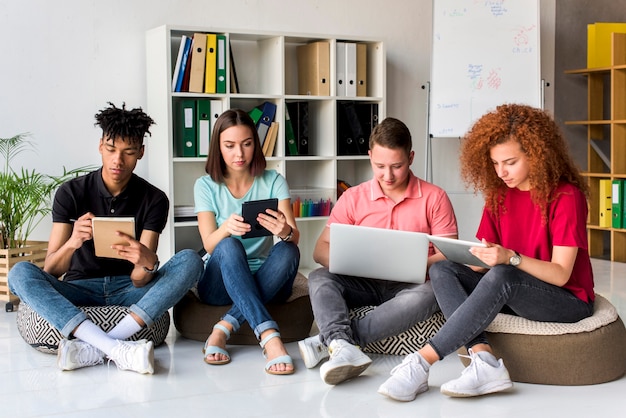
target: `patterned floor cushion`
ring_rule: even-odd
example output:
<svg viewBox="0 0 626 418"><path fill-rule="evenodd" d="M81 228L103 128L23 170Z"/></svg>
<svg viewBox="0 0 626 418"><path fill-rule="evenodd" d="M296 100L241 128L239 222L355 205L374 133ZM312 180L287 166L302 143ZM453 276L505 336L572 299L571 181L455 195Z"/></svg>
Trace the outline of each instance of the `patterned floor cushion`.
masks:
<svg viewBox="0 0 626 418"><path fill-rule="evenodd" d="M18 306L16 322L18 330L23 339L30 345L41 352L56 354L62 334L29 306L22 301ZM94 323L98 325L106 332L110 330L129 313L129 308L124 306L98 306L96 307L80 307ZM148 339L153 341L155 346L162 344L169 330L170 324L170 314L167 310L151 327L143 329L131 337L130 340Z"/></svg>
<svg viewBox="0 0 626 418"><path fill-rule="evenodd" d="M425 321L419 322L406 331L392 337L368 344L363 349L364 352L374 353L396 355L406 355L414 352L423 347L428 341L441 327L444 323L445 319L442 313L438 311ZM372 306L366 306L364 307L356 308L350 311L350 318L363 318L376 308Z"/></svg>
<svg viewBox="0 0 626 418"><path fill-rule="evenodd" d="M626 372L626 329L615 308L609 301L600 295L596 295L594 314L590 317L572 324L533 321L513 315L499 314L486 330L489 341L496 356L503 359L512 380L519 382L558 385L586 385L608 382L622 377ZM467 366L470 360L460 357L463 364ZM467 353L463 348L458 352Z"/></svg>

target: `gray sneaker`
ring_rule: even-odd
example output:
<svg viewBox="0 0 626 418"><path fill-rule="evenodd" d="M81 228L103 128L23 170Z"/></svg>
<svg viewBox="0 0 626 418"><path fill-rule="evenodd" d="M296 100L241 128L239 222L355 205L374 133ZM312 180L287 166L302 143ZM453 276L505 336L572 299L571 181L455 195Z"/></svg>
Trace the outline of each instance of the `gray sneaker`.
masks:
<svg viewBox="0 0 626 418"><path fill-rule="evenodd" d="M369 357L362 352L357 346L353 345L346 341L341 339L331 341L328 348L330 355L330 359L320 367L320 373L322 380L329 385L334 385L358 376L369 367L372 361Z"/></svg>
<svg viewBox="0 0 626 418"><path fill-rule="evenodd" d="M71 370L101 364L104 362L104 353L95 347L81 340L77 339L69 340L64 338L59 341L57 356L57 365L62 370Z"/></svg>
<svg viewBox="0 0 626 418"><path fill-rule="evenodd" d="M117 366L120 370L131 370L143 374L154 374L154 356L153 341L144 340L135 341L126 341L118 340L109 357L110 360L114 361Z"/></svg>
<svg viewBox="0 0 626 418"><path fill-rule="evenodd" d="M305 339L298 342L299 350L302 358L307 368L313 368L323 360L328 358L330 354L327 347L321 342L319 334Z"/></svg>
<svg viewBox="0 0 626 418"><path fill-rule="evenodd" d="M511 388L513 384L510 379L509 374L503 363L502 359L497 360L493 355L487 352L474 353L470 348L469 353L469 357L471 361L470 365L463 370L461 377L446 383L441 386L441 392L452 397L469 397L478 396L503 391ZM493 366L494 362L497 366Z"/></svg>
<svg viewBox="0 0 626 418"><path fill-rule="evenodd" d="M419 353L413 353L406 356L402 362L391 370L391 376L379 388L377 392L392 399L405 402L414 400L418 394L425 392L429 389L428 384L428 374L421 362Z"/></svg>

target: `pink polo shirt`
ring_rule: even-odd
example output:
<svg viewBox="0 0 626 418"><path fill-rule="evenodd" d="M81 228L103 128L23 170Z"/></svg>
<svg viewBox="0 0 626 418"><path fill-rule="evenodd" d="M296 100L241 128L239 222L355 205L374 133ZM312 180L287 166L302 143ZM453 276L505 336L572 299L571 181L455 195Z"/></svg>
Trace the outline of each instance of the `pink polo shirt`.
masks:
<svg viewBox="0 0 626 418"><path fill-rule="evenodd" d="M376 178L350 188L345 191L332 209L327 225L334 223L351 224L390 229L420 232L440 236L458 235L456 219L452 205L445 191L437 186L422 180L410 172L409 183L404 198L397 203L385 196ZM431 244L429 251L429 255L435 254Z"/></svg>

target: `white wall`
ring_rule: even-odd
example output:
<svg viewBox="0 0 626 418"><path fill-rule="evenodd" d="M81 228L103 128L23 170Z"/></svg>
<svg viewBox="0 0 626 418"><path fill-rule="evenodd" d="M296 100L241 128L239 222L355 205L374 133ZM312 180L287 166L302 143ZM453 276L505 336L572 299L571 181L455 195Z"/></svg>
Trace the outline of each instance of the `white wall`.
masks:
<svg viewBox="0 0 626 418"><path fill-rule="evenodd" d="M50 174L60 174L61 166L74 167L101 162L96 147L101 132L93 126L95 113L110 101L120 105L123 100L131 107L146 107L145 64L145 30L165 24L185 25L231 29L308 33L332 37L365 36L384 40L387 53L387 114L403 120L413 133L416 155L414 170L420 176L424 174L423 156L426 121L426 95L421 86L429 80L430 64L432 4L430 0L341 0L59 0L2 0L0 8L0 138L29 131L38 145L38 155L24 154L19 161L26 167ZM462 237L473 236L481 200L462 195L454 199ZM542 36L543 57L553 58L554 0L542 0ZM440 144L434 151L434 181L438 183L438 170L446 170L456 165L456 144ZM49 224L46 220L36 232L34 239L48 239ZM141 161L136 172L145 177L148 161ZM448 189L461 190L461 185L441 184Z"/></svg>

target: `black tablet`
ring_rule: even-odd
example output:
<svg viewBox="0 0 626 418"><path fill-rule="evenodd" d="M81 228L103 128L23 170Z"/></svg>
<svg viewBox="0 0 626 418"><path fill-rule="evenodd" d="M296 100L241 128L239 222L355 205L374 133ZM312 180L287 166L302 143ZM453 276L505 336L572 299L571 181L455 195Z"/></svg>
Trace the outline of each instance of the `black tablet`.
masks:
<svg viewBox="0 0 626 418"><path fill-rule="evenodd" d="M277 197L272 199L268 199L244 202L242 205L242 215L245 222L251 225L251 231L243 235L242 238L252 238L272 235L272 233L259 224L256 219L259 213L266 213L266 209L278 210L278 201Z"/></svg>

